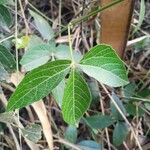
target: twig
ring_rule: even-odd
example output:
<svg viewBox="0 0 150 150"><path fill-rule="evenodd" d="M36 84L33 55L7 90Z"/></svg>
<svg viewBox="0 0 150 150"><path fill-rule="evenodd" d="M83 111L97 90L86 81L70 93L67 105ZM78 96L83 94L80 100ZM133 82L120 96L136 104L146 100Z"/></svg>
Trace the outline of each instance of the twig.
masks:
<svg viewBox="0 0 150 150"><path fill-rule="evenodd" d="M106 87L101 83L100 83L102 87L109 97L114 105L115 105L116 108L123 118L130 128L131 132L132 132L138 146L140 150L142 150L142 148L138 139L134 130L132 126L129 122L126 117L123 113L121 109L120 109L118 105L110 94Z"/></svg>
<svg viewBox="0 0 150 150"><path fill-rule="evenodd" d="M57 138L58 139L53 141L56 142L58 142L66 145L76 150L83 150L76 145L65 140L59 137L55 136L53 137Z"/></svg>
<svg viewBox="0 0 150 150"><path fill-rule="evenodd" d="M111 150L110 142L109 137L108 130L109 129L105 128L106 137L108 144L108 150ZM102 114L105 115L103 102L101 98L100 101L101 106Z"/></svg>
<svg viewBox="0 0 150 150"><path fill-rule="evenodd" d="M110 7L115 5L125 0L116 0L112 2L107 5L97 9L97 10L94 11L85 16L83 16L77 19L73 20L70 22L72 25L73 26L83 21L85 21L90 17L94 16L100 12L104 11L105 9L110 8ZM68 26L65 26L61 31L61 33L67 30L68 28ZM58 36L59 33L55 35L56 36Z"/></svg>
<svg viewBox="0 0 150 150"><path fill-rule="evenodd" d="M58 0L60 1L59 4L59 37L61 37L61 12L62 0Z"/></svg>
<svg viewBox="0 0 150 150"><path fill-rule="evenodd" d="M18 32L18 15L17 17L18 7L17 0L15 0L15 46L16 60L16 64L17 78L17 84L19 81L18 82L19 75L19 62L18 51L17 46ZM22 149L21 146L22 148L21 143L21 131L22 130L18 129L20 144L20 150ZM17 111L18 117L18 125L19 123L19 111Z"/></svg>
<svg viewBox="0 0 150 150"><path fill-rule="evenodd" d="M20 7L22 15L22 16L24 20L26 31L26 35L28 35L28 32L31 32L26 18L22 4L21 0L18 0L19 2Z"/></svg>
<svg viewBox="0 0 150 150"><path fill-rule="evenodd" d="M14 37L14 35L12 35L10 36L5 38L1 40L0 39L0 43L1 43Z"/></svg>

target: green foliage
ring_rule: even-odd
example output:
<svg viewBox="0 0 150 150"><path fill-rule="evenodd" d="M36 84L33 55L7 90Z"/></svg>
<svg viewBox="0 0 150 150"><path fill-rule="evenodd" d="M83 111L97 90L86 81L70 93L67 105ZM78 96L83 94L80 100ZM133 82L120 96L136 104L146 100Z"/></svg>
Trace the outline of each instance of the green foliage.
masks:
<svg viewBox="0 0 150 150"><path fill-rule="evenodd" d="M95 142L96 141L89 140L85 140L83 141L82 141L78 143L79 147L83 150L102 150L102 148L100 144Z"/></svg>
<svg viewBox="0 0 150 150"><path fill-rule="evenodd" d="M56 61L50 62L40 67L33 70L33 71L26 75L26 76L21 83L20 83L15 92L11 97L8 104L7 109L9 111L11 111L18 108L21 108L30 104L38 100L39 100L51 92L51 90L55 88L58 85L68 72L70 68L70 61L64 60L60 60Z"/></svg>
<svg viewBox="0 0 150 150"><path fill-rule="evenodd" d="M72 71L68 80L67 83L64 94L62 106L63 117L66 122L70 124L75 124L80 118L82 116L89 106L91 101L91 97L89 89L84 79L83 78L76 70L72 69Z"/></svg>
<svg viewBox="0 0 150 150"><path fill-rule="evenodd" d="M49 40L53 38L54 37L54 33L48 22L41 16L31 10L29 10L29 11L31 15L34 19L35 24L37 29L40 33L43 38L47 40Z"/></svg>
<svg viewBox="0 0 150 150"><path fill-rule="evenodd" d="M36 124L31 124L33 125L26 126L26 127L21 129L22 133L22 135L31 141L35 143L36 143L41 139L42 135L42 130L40 125Z"/></svg>
<svg viewBox="0 0 150 150"><path fill-rule="evenodd" d="M108 127L114 123L115 121L111 116L105 115L96 115L88 117L87 117L84 119L87 124L92 128L97 129L102 129Z"/></svg>
<svg viewBox="0 0 150 150"><path fill-rule="evenodd" d="M138 103L137 105L133 103L128 103L124 106L126 106L126 109L128 113L129 114L133 116L136 116L137 115L142 117L144 115L144 111L138 106Z"/></svg>
<svg viewBox="0 0 150 150"><path fill-rule="evenodd" d="M0 28L1 28L9 32L9 28L12 24L12 16L8 9L3 5L0 4Z"/></svg>
<svg viewBox="0 0 150 150"><path fill-rule="evenodd" d="M138 23L134 30L132 34L136 33L140 28L144 20L145 16L145 0L141 0L140 9L140 13Z"/></svg>
<svg viewBox="0 0 150 150"><path fill-rule="evenodd" d="M88 109L92 100L94 105L90 105L99 108L100 96L101 96L99 84L97 81L106 85L113 87L122 87L123 91L123 98L121 99L114 93L111 95L125 116L129 117L136 116L141 117L144 115L144 111L140 107L137 102L142 98L149 98L149 90L143 93L137 93L135 96L136 88L136 84L128 84L128 80L125 65L117 55L111 46L103 44L97 45L93 47L84 55L80 54L85 51L83 50L78 51L73 49L72 53L74 60L71 60L71 48L67 45L55 43L55 33L47 21L39 13L29 10L31 17L29 18L28 14L25 13L27 21L33 20L35 26L41 37L34 35L30 35L32 31L25 36L21 36L27 31L19 27L18 38L14 39L15 46L18 51L20 63L21 66L25 72L32 71L27 73L10 98L7 107L7 111L12 111L16 109L19 109L43 98L51 93L53 97L62 111L62 115L65 122L69 124L64 134L64 138L71 143L77 144L77 146L84 150L101 150L102 146L98 143L97 134L101 130L108 127L114 127L114 131L111 130L113 143L116 147L121 145L126 138L129 130L127 125L111 100L106 102L104 106L108 107L107 102L110 104L110 109L106 109L106 115L97 114L97 111L89 110L83 118L83 115ZM12 46L9 42L14 35L13 21L10 6L14 5L14 0L0 0L0 30L5 32L0 37L5 40L0 47L0 83L6 81L10 77L12 72L16 70L16 63L13 56L9 50ZM40 125L36 124L33 124L21 129L22 136L37 144L37 142L42 138L42 130ZM80 139L77 139L77 128L79 121L81 126L78 127L82 129L86 125L93 130L88 130L92 136L87 138L93 140L84 140L79 143ZM0 124L15 123L12 125L17 125L16 119L13 112L0 113ZM99 8L98 7L86 16L84 16L76 20L71 21L72 25L73 26L82 21L88 20L88 19L104 9L105 7ZM141 0L141 8L139 22L133 33L135 33L141 26L145 12L145 5L144 0ZM135 49L140 49L148 48L150 39L147 36L144 40L135 45ZM142 103L148 111L150 109L150 104L145 102L148 100L144 99ZM6 84L2 84L2 88L0 84L0 95L3 94L3 89ZM36 11L36 8L29 3L29 7ZM25 49L25 54L20 58L23 51L18 49ZM7 35L9 31L13 36L4 37ZM10 44L7 49L7 45L6 41ZM53 125L57 128L54 120ZM62 127L60 131L65 131ZM120 2L114 1L114 4ZM110 3L107 7L113 5ZM18 17L18 21L20 19L23 17ZM134 96L139 99L133 99ZM10 31L12 26L13 32ZM84 121L80 122L80 118ZM31 22L29 22L29 28Z"/></svg>
<svg viewBox="0 0 150 150"><path fill-rule="evenodd" d="M3 81L8 79L9 75L7 71L6 71L2 65L1 63L0 66L0 81Z"/></svg>
<svg viewBox="0 0 150 150"><path fill-rule="evenodd" d="M14 5L14 0L0 0L0 4L6 5L4 4L10 5Z"/></svg>
<svg viewBox="0 0 150 150"><path fill-rule="evenodd" d="M49 43L41 41L41 39L40 38L36 36L32 36L29 41L27 46L27 50L23 56L20 62L20 63L25 70L27 71L31 71L31 70L36 68L46 63L50 60L62 59L63 60L70 60L70 55L69 46L61 44L57 46L56 45L54 41L49 42ZM75 50L73 54L76 61L79 62L82 56L79 52L76 51Z"/></svg>
<svg viewBox="0 0 150 150"><path fill-rule="evenodd" d="M29 43L28 47L29 49L23 57L20 63L28 70L32 70L23 80L19 85L14 93L11 97L8 104L7 109L9 111L16 109L21 108L30 104L42 98L51 92L61 108L62 104L62 112L64 120L68 123L73 125L77 123L86 111L90 105L91 99L91 94L88 86L79 70L80 69L87 74L92 77L105 84L112 86L122 86L128 83L124 65L111 47L107 45L98 45L93 48L81 59L82 55L78 53L74 52L73 53L75 60L75 64L68 60L55 60L57 59L61 59L64 57L65 59L70 59L68 46L62 45L56 46L54 42L52 41L47 44L45 43L37 45L34 47ZM104 127L110 125L114 122L109 115L105 117L99 118L105 122ZM67 80L67 84L65 86L65 78L71 68L71 72ZM44 65L49 59L54 60ZM31 42L35 42L34 37ZM61 94L59 94L59 89ZM59 57L62 55L63 57ZM39 68L35 68L39 66Z"/></svg>
<svg viewBox="0 0 150 150"><path fill-rule="evenodd" d="M99 87L99 86L97 82L98 81L92 80L91 79L88 83L88 85L90 89L92 97L92 104L94 104L98 102L99 102L101 94L100 96Z"/></svg>
<svg viewBox="0 0 150 150"><path fill-rule="evenodd" d="M11 123L15 122L14 115L14 113L12 112L6 112L4 113L0 113L0 122L6 123L10 123L11 125Z"/></svg>
<svg viewBox="0 0 150 150"><path fill-rule="evenodd" d="M106 45L102 44L103 45L98 45L94 47L87 53L85 55L81 61L79 66L86 74L107 85L114 87L122 86L127 84L128 82L128 80L126 74L125 68L123 63L117 55L111 46Z"/></svg>
<svg viewBox="0 0 150 150"><path fill-rule="evenodd" d="M112 95L112 96L114 100L118 106L125 116L126 116L127 112L126 114L126 110L122 102L119 98L114 92ZM118 111L116 107L115 106L111 100L111 112L113 117L117 120L124 120L121 115Z"/></svg>
<svg viewBox="0 0 150 150"><path fill-rule="evenodd" d="M144 106L145 104L146 109L150 111L150 103L145 103Z"/></svg>
<svg viewBox="0 0 150 150"><path fill-rule="evenodd" d="M128 127L126 123L124 122L118 122L115 127L113 134L113 144L117 146L120 146L122 144L126 137L128 133Z"/></svg>
<svg viewBox="0 0 150 150"><path fill-rule="evenodd" d="M54 53L55 58L56 56L56 59L71 59L70 53L69 46L62 44L60 44L57 48L56 46L56 51ZM80 62L80 61L82 57L81 53L79 52L81 51L73 51L74 58L75 62L78 62L76 63Z"/></svg>
<svg viewBox="0 0 150 150"><path fill-rule="evenodd" d="M39 45L38 45L34 47L33 47L30 49L28 49L22 58L20 62L20 64L24 67L26 71L29 71L42 65L46 63L50 59L52 51L51 48L52 47L48 44L41 44Z"/></svg>
<svg viewBox="0 0 150 150"><path fill-rule="evenodd" d="M16 66L16 64L15 60L13 56L7 48L1 45L0 46L0 63L3 65L4 69L8 70L6 71L11 71L15 70Z"/></svg>
<svg viewBox="0 0 150 150"><path fill-rule="evenodd" d="M70 142L72 143L76 143L77 137L77 128L75 126L69 125L71 126L68 126L65 132L65 139Z"/></svg>
<svg viewBox="0 0 150 150"><path fill-rule="evenodd" d="M123 96L124 94L125 98L129 98L133 96L134 96L135 91L136 89L136 85L134 83L130 83L124 87L123 88Z"/></svg>
<svg viewBox="0 0 150 150"><path fill-rule="evenodd" d="M59 85L52 90L52 94L57 103L60 108L61 108L62 104L63 97L64 93L65 85L65 80L63 80L58 84Z"/></svg>

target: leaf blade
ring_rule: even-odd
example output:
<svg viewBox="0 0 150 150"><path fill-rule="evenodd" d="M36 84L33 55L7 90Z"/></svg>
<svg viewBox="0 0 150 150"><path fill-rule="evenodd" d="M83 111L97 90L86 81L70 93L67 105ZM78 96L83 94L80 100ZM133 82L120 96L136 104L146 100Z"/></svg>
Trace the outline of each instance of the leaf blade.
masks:
<svg viewBox="0 0 150 150"><path fill-rule="evenodd" d="M54 33L52 29L46 20L41 16L31 10L29 10L30 13L33 18L34 18L35 24L37 28L37 29L40 33L44 39L49 40L53 38L54 37Z"/></svg>
<svg viewBox="0 0 150 150"><path fill-rule="evenodd" d="M41 139L42 135L42 129L40 125L36 124L31 124L33 125L27 126L26 127L21 129L22 133L23 136L33 142L36 143Z"/></svg>
<svg viewBox="0 0 150 150"><path fill-rule="evenodd" d="M123 63L120 59L115 52L112 47L104 44L102 44L94 47L87 53L85 55L81 61L80 62L79 66L86 74L107 85L110 86L116 87L125 85L129 82L128 81L126 74L125 67Z"/></svg>
<svg viewBox="0 0 150 150"><path fill-rule="evenodd" d="M105 115L96 115L92 116L85 118L85 122L91 127L95 129L102 129L108 127L114 123L115 121L111 116Z"/></svg>
<svg viewBox="0 0 150 150"><path fill-rule="evenodd" d="M4 23L9 27L11 24L12 26L12 16L8 9L3 5L0 4L0 19L1 17L0 23L3 19L4 22L2 23Z"/></svg>
<svg viewBox="0 0 150 150"><path fill-rule="evenodd" d="M113 144L117 146L120 146L123 142L125 139L127 135L129 130L128 131L128 127L126 123L124 122L118 122L115 127L113 134Z"/></svg>
<svg viewBox="0 0 150 150"><path fill-rule="evenodd" d="M73 69L67 83L64 93L63 101L62 106L63 117L66 122L74 125L81 117L88 108L91 101L91 95L88 87L87 84L83 78L78 72Z"/></svg>
<svg viewBox="0 0 150 150"><path fill-rule="evenodd" d="M26 71L29 71L42 65L46 63L50 59L51 53L50 51L51 49L50 45L46 44L41 44L36 46L35 46L27 50L23 57L22 58L20 62L20 63Z"/></svg>
<svg viewBox="0 0 150 150"><path fill-rule="evenodd" d="M58 60L60 61L56 61L50 62L40 67L33 70L25 76L25 77L22 81L18 86L15 92L11 97L8 103L7 110L8 111L12 111L12 110L24 107L46 96L46 95L50 93L50 91L56 87L63 79L68 72L70 68L70 64L71 62L67 60Z"/></svg>
<svg viewBox="0 0 150 150"><path fill-rule="evenodd" d="M7 48L2 45L0 45L0 59L1 57L0 62L6 70L11 71L16 69L16 64L15 60L13 56Z"/></svg>

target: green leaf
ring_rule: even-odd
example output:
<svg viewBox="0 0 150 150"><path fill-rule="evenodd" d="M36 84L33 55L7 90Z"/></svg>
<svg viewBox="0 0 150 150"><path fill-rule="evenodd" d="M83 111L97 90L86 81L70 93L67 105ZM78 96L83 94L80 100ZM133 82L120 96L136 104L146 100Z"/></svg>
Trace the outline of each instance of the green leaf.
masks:
<svg viewBox="0 0 150 150"><path fill-rule="evenodd" d="M150 41L150 37L148 37L150 36L146 37L142 40L134 44L133 46L135 50L134 49L134 53L137 53L142 51L147 50L149 49Z"/></svg>
<svg viewBox="0 0 150 150"><path fill-rule="evenodd" d="M60 44L60 45L56 47L56 50L54 56L55 54L56 59L71 59L70 50L68 45L66 45ZM82 53L81 55L80 51L77 51L73 50L73 54L75 62L78 62L76 63L80 62L80 61L82 57Z"/></svg>
<svg viewBox="0 0 150 150"><path fill-rule="evenodd" d="M140 98L150 98L150 89L146 88L148 89L145 89L137 93L137 96Z"/></svg>
<svg viewBox="0 0 150 150"><path fill-rule="evenodd" d="M75 124L83 115L88 108L90 104L91 100L91 95L88 87L87 84L83 78L77 71L73 69L71 72L70 76L67 83L64 93L63 101L62 105L62 109L63 117L66 122L70 124Z"/></svg>
<svg viewBox="0 0 150 150"><path fill-rule="evenodd" d="M61 109L64 92L65 86L65 80L62 80L57 86L57 87L52 90L52 94L54 98Z"/></svg>
<svg viewBox="0 0 150 150"><path fill-rule="evenodd" d="M25 128L21 129L22 133L22 135L31 141L35 143L36 143L41 139L42 135L42 130L40 125L36 124L31 124L33 125L26 126Z"/></svg>
<svg viewBox="0 0 150 150"><path fill-rule="evenodd" d="M42 44L38 45L27 50L20 62L20 63L26 71L29 71L38 67L46 63L50 59L52 50L51 51L51 46L47 44Z"/></svg>
<svg viewBox="0 0 150 150"><path fill-rule="evenodd" d="M0 81L3 81L8 79L9 77L8 73L3 67L0 62Z"/></svg>
<svg viewBox="0 0 150 150"><path fill-rule="evenodd" d="M12 110L24 107L32 103L41 99L51 92L64 78L69 71L70 69L70 64L71 62L67 60L60 60L56 61L50 62L33 70L25 76L25 77L22 81L18 86L14 94L10 97L7 108L7 111L12 111Z"/></svg>
<svg viewBox="0 0 150 150"><path fill-rule="evenodd" d="M0 113L0 122L6 123L10 123L10 124L15 122L14 113L12 112L6 112L4 113Z"/></svg>
<svg viewBox="0 0 150 150"><path fill-rule="evenodd" d="M2 4L5 5L3 4L14 5L15 4L13 0L0 0L0 4Z"/></svg>
<svg viewBox="0 0 150 150"><path fill-rule="evenodd" d="M69 125L71 126L68 126L66 131L65 132L65 139L70 142L72 143L76 143L77 137L77 128L75 126Z"/></svg>
<svg viewBox="0 0 150 150"><path fill-rule="evenodd" d="M126 109L128 114L133 116L137 116L137 114L140 118L141 117L144 115L144 110L138 106L138 103L137 106L135 104L131 103L127 103L126 105Z"/></svg>
<svg viewBox="0 0 150 150"><path fill-rule="evenodd" d="M100 144L95 142L96 141L89 140L85 140L83 141L82 141L78 143L79 147L83 150L102 150L102 146Z"/></svg>
<svg viewBox="0 0 150 150"><path fill-rule="evenodd" d="M31 10L29 10L29 11L31 15L34 19L35 24L37 29L40 33L43 38L47 40L49 40L53 38L54 37L54 33L52 29L46 20L41 16Z"/></svg>
<svg viewBox="0 0 150 150"><path fill-rule="evenodd" d="M115 121L111 116L105 115L96 115L92 116L84 118L86 123L92 128L97 129L102 129L107 127L113 124Z"/></svg>
<svg viewBox="0 0 150 150"><path fill-rule="evenodd" d="M7 71L11 71L16 69L16 63L13 56L8 49L1 45L0 46L0 62Z"/></svg>
<svg viewBox="0 0 150 150"><path fill-rule="evenodd" d="M127 134L128 136L128 130L129 132L127 124L124 122L118 122L115 127L113 134L113 144L116 146L120 146L126 138Z"/></svg>
<svg viewBox="0 0 150 150"><path fill-rule="evenodd" d="M1 85L0 88L0 94L4 93L3 92Z"/></svg>
<svg viewBox="0 0 150 150"><path fill-rule="evenodd" d="M39 45L44 44L43 40L39 37L35 35L31 35L33 36L30 36L29 42L27 48L28 49L30 49L34 47Z"/></svg>
<svg viewBox="0 0 150 150"><path fill-rule="evenodd" d="M135 93L135 91L137 87L135 83L130 83L124 87L123 90L123 95L127 98L128 98L132 97Z"/></svg>
<svg viewBox="0 0 150 150"><path fill-rule="evenodd" d="M79 67L88 75L105 84L109 86L116 87L122 86L127 84L128 82L128 81L124 64L123 63L119 57L117 55L112 47L107 45L102 44L94 47L88 52L85 55L81 61Z"/></svg>
<svg viewBox="0 0 150 150"><path fill-rule="evenodd" d="M70 59L71 58L70 53L69 46L67 45L61 44L56 47L55 55L56 59Z"/></svg>
<svg viewBox="0 0 150 150"><path fill-rule="evenodd" d="M115 93L112 93L112 96L114 100L118 106L125 116L126 116L127 113L125 108L122 102L119 98ZM117 120L124 120L121 115L118 111L116 107L111 100L111 108L112 116Z"/></svg>
<svg viewBox="0 0 150 150"><path fill-rule="evenodd" d="M140 9L139 18L138 23L134 30L132 34L136 33L140 28L145 18L145 9L146 11L145 6L145 0L141 0Z"/></svg>
<svg viewBox="0 0 150 150"><path fill-rule="evenodd" d="M0 150L5 150L3 149L5 148L0 146Z"/></svg>
<svg viewBox="0 0 150 150"><path fill-rule="evenodd" d="M2 5L0 5L0 22L7 25L8 27L12 25L12 16L8 9L4 6Z"/></svg>
<svg viewBox="0 0 150 150"><path fill-rule="evenodd" d="M89 88L91 92L92 98L92 103L94 106L97 102L98 104L101 96L99 89L98 82L95 80L90 80L88 83Z"/></svg>
<svg viewBox="0 0 150 150"><path fill-rule="evenodd" d="M146 109L150 111L150 103L144 103L144 104L146 108Z"/></svg>

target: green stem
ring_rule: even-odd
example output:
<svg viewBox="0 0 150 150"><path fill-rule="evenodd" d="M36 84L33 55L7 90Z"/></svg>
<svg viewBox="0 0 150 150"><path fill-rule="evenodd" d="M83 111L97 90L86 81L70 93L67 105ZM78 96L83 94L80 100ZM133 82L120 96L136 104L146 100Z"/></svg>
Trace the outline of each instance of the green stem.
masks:
<svg viewBox="0 0 150 150"><path fill-rule="evenodd" d="M73 20L68 24L70 24L71 22L72 26L73 26L83 21L85 21L90 17L94 16L98 13L101 12L106 9L121 2L125 0L116 0L112 2L105 6L101 7L94 11L89 13L88 15L80 17L80 18ZM61 33L67 30L68 29L68 25L64 27L61 31ZM59 33L58 33L54 36L58 36Z"/></svg>

